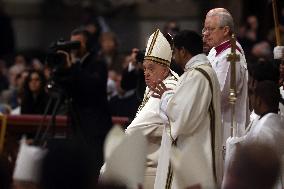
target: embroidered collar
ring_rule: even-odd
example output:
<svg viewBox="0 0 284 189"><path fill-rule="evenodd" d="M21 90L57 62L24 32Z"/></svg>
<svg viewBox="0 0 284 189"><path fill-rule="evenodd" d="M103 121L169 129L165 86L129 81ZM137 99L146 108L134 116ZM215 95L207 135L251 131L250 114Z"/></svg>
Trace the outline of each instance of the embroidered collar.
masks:
<svg viewBox="0 0 284 189"><path fill-rule="evenodd" d="M185 66L184 71L186 71L190 69L199 65L205 64L209 64L210 65L209 61L206 55L204 54L199 54L195 56L194 56L187 62Z"/></svg>
<svg viewBox="0 0 284 189"><path fill-rule="evenodd" d="M222 43L216 47L213 48L216 50L216 55L214 56L217 56L222 52L231 47L231 43L230 40L228 40ZM240 52L240 53L242 52L240 48L237 46L236 45L236 50Z"/></svg>

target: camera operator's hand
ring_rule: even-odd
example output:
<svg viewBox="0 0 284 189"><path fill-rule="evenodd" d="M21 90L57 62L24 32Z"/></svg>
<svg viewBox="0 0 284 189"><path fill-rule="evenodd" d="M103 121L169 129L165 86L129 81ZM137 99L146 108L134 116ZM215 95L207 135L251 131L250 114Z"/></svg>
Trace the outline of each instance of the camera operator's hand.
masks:
<svg viewBox="0 0 284 189"><path fill-rule="evenodd" d="M66 59L65 60L65 67L68 68L69 68L73 65L71 64L75 64L75 57L68 53L68 52L60 50L58 50L57 53L59 54L63 54L64 55Z"/></svg>

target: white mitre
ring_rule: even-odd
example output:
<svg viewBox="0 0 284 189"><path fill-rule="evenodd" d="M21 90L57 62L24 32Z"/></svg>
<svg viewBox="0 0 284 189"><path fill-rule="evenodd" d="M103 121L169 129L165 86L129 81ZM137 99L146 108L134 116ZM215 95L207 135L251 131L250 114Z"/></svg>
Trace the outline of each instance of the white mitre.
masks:
<svg viewBox="0 0 284 189"><path fill-rule="evenodd" d="M144 181L144 177L146 162L147 146L147 142L145 137L142 132L138 130L134 132L127 136L119 126L114 126L107 136L104 149L105 151L105 169L100 178L101 182L114 182L125 185L129 188L137 189L138 185L142 185Z"/></svg>
<svg viewBox="0 0 284 189"><path fill-rule="evenodd" d="M202 164L199 163L202 162L208 162L207 157L201 156L194 152L199 150L200 146L197 146L193 145L185 151L181 151L177 148L173 147L171 150L171 158L170 156L171 163L173 167L173 174L175 178L178 188L187 188L194 187L198 188L198 184L202 189L214 189L215 185L212 177L208 176L206 163Z"/></svg>
<svg viewBox="0 0 284 189"><path fill-rule="evenodd" d="M20 146L18 154L14 171L13 176L14 180L31 182L36 183L40 182L40 177L42 161L45 156L47 152L47 150L42 149L39 147L28 145L25 138L23 138L20 143Z"/></svg>
<svg viewBox="0 0 284 189"><path fill-rule="evenodd" d="M169 67L171 62L172 56L172 52L171 45L160 31L158 28L149 38L147 44L144 60L150 60L165 66L167 66Z"/></svg>

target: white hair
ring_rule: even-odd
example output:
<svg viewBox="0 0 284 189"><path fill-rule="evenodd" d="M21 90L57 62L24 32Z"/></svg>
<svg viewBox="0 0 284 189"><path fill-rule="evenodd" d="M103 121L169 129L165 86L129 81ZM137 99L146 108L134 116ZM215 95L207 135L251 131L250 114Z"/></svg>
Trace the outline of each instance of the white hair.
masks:
<svg viewBox="0 0 284 189"><path fill-rule="evenodd" d="M232 16L229 11L223 8L214 8L216 9L212 9L207 13L206 17L217 16L219 19L219 26L222 27L228 26L230 30L231 33L234 33L234 21Z"/></svg>

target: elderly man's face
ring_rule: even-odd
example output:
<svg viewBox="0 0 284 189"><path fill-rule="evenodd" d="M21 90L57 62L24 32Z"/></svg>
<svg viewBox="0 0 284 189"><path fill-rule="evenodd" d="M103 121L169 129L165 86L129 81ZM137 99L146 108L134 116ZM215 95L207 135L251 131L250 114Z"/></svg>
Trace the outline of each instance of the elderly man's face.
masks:
<svg viewBox="0 0 284 189"><path fill-rule="evenodd" d="M149 88L150 86L155 88L158 81L160 80L164 80L168 74L168 68L165 66L163 66L154 62L150 60L144 60L143 62L143 66L145 78L145 80L146 84Z"/></svg>
<svg viewBox="0 0 284 189"><path fill-rule="evenodd" d="M224 42L226 35L228 35L225 29L225 27L220 27L220 18L217 16L206 16L204 27L202 33L203 35L206 40L206 42L209 47L210 48L215 47L219 45L223 42Z"/></svg>

